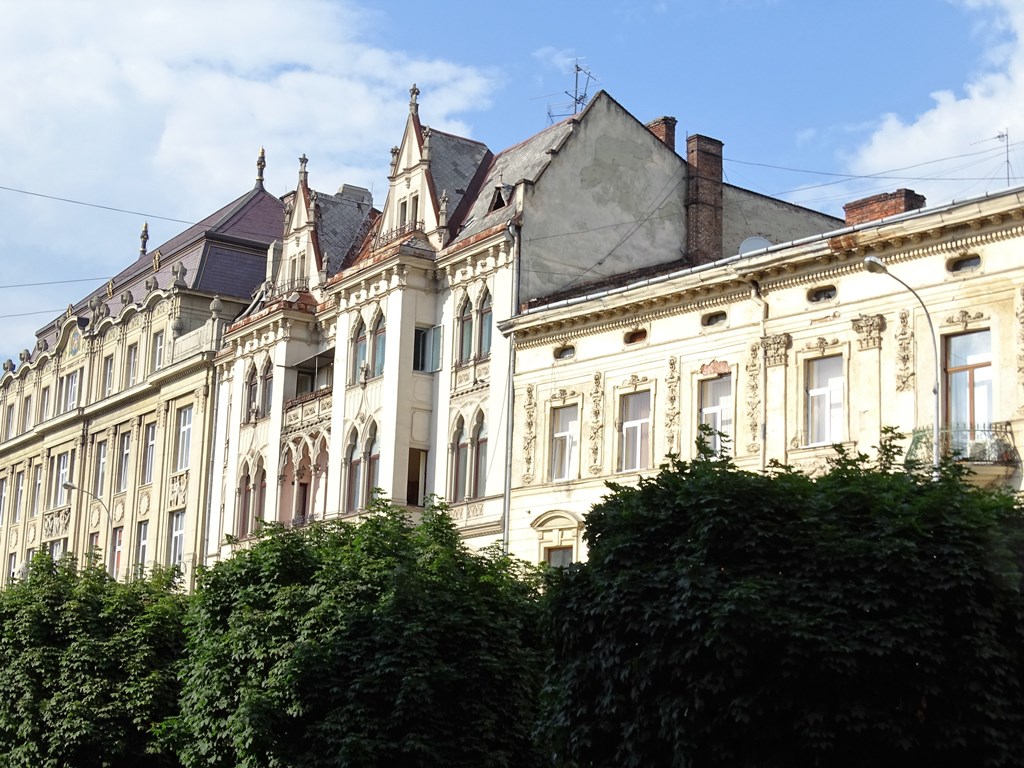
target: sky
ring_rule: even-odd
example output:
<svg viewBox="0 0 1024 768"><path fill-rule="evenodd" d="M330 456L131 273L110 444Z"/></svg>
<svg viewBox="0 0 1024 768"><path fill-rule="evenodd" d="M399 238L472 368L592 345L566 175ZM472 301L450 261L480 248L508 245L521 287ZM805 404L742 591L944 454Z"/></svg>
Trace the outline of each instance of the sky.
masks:
<svg viewBox="0 0 1024 768"><path fill-rule="evenodd" d="M578 66L581 99L603 89L644 123L665 114L677 117L679 146L695 132L723 140L725 181L841 217L844 202L906 186L926 196L930 207L1024 183L1024 0L563 0L506 4L385 0L153 0L138 3L98 0L38 0L33 3L5 3L0 29L0 258L0 360L35 346L35 332L138 257L141 225L148 221L150 250L253 187L260 146L267 152L266 188L281 196L296 186L299 155L308 155L311 186L331 192L347 182L371 189L377 207L383 206L391 145L399 143L408 111L409 87L417 83L422 123L482 141L494 152L519 142L573 111Z"/></svg>

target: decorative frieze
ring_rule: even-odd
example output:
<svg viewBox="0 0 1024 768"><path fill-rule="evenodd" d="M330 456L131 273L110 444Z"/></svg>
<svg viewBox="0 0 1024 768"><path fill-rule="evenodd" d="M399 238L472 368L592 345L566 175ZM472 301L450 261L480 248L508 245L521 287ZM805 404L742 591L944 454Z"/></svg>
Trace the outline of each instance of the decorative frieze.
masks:
<svg viewBox="0 0 1024 768"><path fill-rule="evenodd" d="M781 333L767 336L762 338L760 342L762 348L765 352L766 364L769 366L774 366L785 365L787 361L787 351L791 343L791 336L787 333Z"/></svg>
<svg viewBox="0 0 1024 768"><path fill-rule="evenodd" d="M824 337L818 337L816 340L809 342L805 345L805 349L809 351L814 351L816 350L819 355L824 355L826 351L829 347L836 346L840 343L838 338L828 339Z"/></svg>
<svg viewBox="0 0 1024 768"><path fill-rule="evenodd" d="M185 506L188 496L189 471L186 471L173 475L169 478L168 491L168 508L172 509Z"/></svg>
<svg viewBox="0 0 1024 768"><path fill-rule="evenodd" d="M50 539L64 536L68 533L71 513L70 508L68 507L49 512L44 514L42 519L43 535L43 539Z"/></svg>
<svg viewBox="0 0 1024 768"><path fill-rule="evenodd" d="M523 456L524 468L522 479L524 485L530 485L534 478L534 448L536 440L536 402L534 386L529 384L526 389L526 400L524 405L525 417L525 431L523 439Z"/></svg>
<svg viewBox="0 0 1024 768"><path fill-rule="evenodd" d="M880 314L870 315L862 314L852 321L852 326L858 335L858 346L860 350L881 348L881 334L885 327L884 316Z"/></svg>
<svg viewBox="0 0 1024 768"><path fill-rule="evenodd" d="M666 446L666 453L674 454L678 453L678 429L680 417L679 387L680 378L677 358L673 356L668 359L668 373L666 377L667 391L665 422Z"/></svg>
<svg viewBox="0 0 1024 768"><path fill-rule="evenodd" d="M602 375L599 371L593 374L593 387L591 395L591 405L590 410L591 418L588 431L589 443L589 471L591 475L600 475L602 471L602 457L601 453L604 415L603 408L603 386Z"/></svg>
<svg viewBox="0 0 1024 768"><path fill-rule="evenodd" d="M755 343L750 346L748 360L745 367L747 386L746 412L749 441L747 448L749 453L757 452L759 448L759 430L761 403L760 385L761 373L761 345Z"/></svg>
<svg viewBox="0 0 1024 768"><path fill-rule="evenodd" d="M913 346L914 334L909 323L909 311L901 310L899 314L900 327L895 336L897 346L896 359L897 364L896 373L896 388L897 392L913 391L915 372L913 362Z"/></svg>

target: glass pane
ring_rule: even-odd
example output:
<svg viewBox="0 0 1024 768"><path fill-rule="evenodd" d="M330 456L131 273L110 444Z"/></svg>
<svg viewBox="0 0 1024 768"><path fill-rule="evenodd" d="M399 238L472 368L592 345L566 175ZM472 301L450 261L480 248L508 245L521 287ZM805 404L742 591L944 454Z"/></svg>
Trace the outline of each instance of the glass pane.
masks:
<svg viewBox="0 0 1024 768"><path fill-rule="evenodd" d="M947 367L955 368L967 365L974 365L991 361L991 351L990 332L988 330L948 337L947 354Z"/></svg>

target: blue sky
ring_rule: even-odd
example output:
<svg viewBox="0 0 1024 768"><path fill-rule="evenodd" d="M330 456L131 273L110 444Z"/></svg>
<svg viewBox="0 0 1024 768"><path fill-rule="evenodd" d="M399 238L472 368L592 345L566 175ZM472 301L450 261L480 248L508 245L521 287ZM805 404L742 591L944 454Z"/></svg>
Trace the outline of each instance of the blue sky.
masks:
<svg viewBox="0 0 1024 768"><path fill-rule="evenodd" d="M351 0L151 0L145 3L44 0L8 6L0 30L0 88L6 102L0 126L0 327L0 359L34 344L34 330L137 257L142 222L148 220L153 249L184 226L158 217L196 221L251 187L259 146L267 148L267 188L280 195L294 186L299 154L307 154L312 185L330 191L347 182L372 188L378 206L383 203L390 146L400 141L411 83L420 86L421 117L426 124L481 140L496 152L547 126L549 109L565 113L576 59L595 76L588 94L604 89L642 121L669 114L679 119L678 132L707 134L723 141L727 181L841 216L843 203L876 192L910 186L935 205L1006 187L1008 148L1011 184L1024 182L1024 46L1024 0L701 0L521 1L517 4L390 2ZM53 201L14 189L140 212L145 216Z"/></svg>

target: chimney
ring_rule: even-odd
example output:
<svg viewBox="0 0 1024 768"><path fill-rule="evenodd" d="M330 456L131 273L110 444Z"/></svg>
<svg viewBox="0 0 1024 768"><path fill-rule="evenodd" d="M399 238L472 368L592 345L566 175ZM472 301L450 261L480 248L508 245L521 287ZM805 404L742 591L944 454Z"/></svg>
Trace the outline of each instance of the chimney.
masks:
<svg viewBox="0 0 1024 768"><path fill-rule="evenodd" d="M676 118L669 116L662 116L650 122L646 125L647 129L670 149L675 151L675 133L677 121Z"/></svg>
<svg viewBox="0 0 1024 768"><path fill-rule="evenodd" d="M687 226L686 258L692 266L722 258L723 217L722 152L723 143L715 139L695 134L687 137L688 184L686 210Z"/></svg>
<svg viewBox="0 0 1024 768"><path fill-rule="evenodd" d="M902 188L892 192L879 194L854 201L844 205L845 220L847 225L854 225L916 210L925 207L925 197L909 189Z"/></svg>

